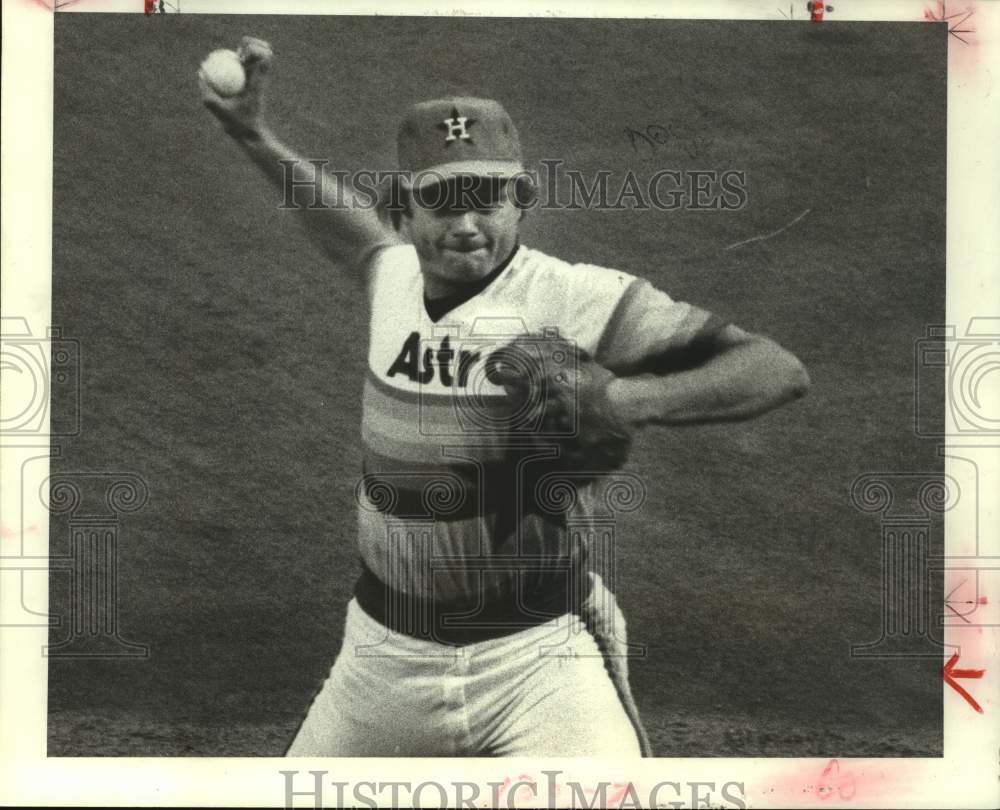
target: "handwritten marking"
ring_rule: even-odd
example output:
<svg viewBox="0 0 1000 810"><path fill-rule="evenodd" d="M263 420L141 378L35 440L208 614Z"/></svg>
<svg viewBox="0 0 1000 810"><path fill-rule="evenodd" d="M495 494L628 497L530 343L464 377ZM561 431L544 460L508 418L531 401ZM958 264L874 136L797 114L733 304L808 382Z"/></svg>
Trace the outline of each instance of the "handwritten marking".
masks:
<svg viewBox="0 0 1000 810"><path fill-rule="evenodd" d="M806 209L790 222L781 228L773 232L756 236L730 245L724 249L728 251L744 245L759 241L764 241L780 234L793 226L811 212L811 209Z"/></svg>
<svg viewBox="0 0 1000 810"><path fill-rule="evenodd" d="M945 682L958 692L978 713L984 714L984 710L976 701L955 679L979 679L983 677L986 669L956 669L955 665L959 659L959 653L955 653L942 669L942 676Z"/></svg>
<svg viewBox="0 0 1000 810"><path fill-rule="evenodd" d="M857 790L856 782L852 772L845 769L842 775L839 760L831 759L822 772L817 790L820 799L825 800L832 797L835 791L842 800L849 800L853 798Z"/></svg>
<svg viewBox="0 0 1000 810"><path fill-rule="evenodd" d="M79 0L57 0L53 3L45 0L34 0L34 4L41 6L49 11L57 11L65 7L79 2Z"/></svg>
<svg viewBox="0 0 1000 810"><path fill-rule="evenodd" d="M634 793L634 786L630 783L623 783L615 782L612 787L615 792L608 796L607 802L607 806L617 806L621 804L630 791Z"/></svg>
<svg viewBox="0 0 1000 810"><path fill-rule="evenodd" d="M646 126L645 131L636 130L630 127L625 127L624 132L630 139L630 143L633 148L634 152L638 152L637 139L640 139L648 145L651 150L655 151L657 145L662 145L666 144L670 137L674 137L672 125L664 126L657 124L651 124Z"/></svg>
<svg viewBox="0 0 1000 810"><path fill-rule="evenodd" d="M672 141L683 146L688 157L692 159L699 157L710 145L710 141L696 135L686 138L677 135L671 122L666 125L656 124L648 124L644 130L639 130L626 126L623 131L629 137L634 153L639 153L639 143L645 143L651 153L657 152L658 147L666 145Z"/></svg>
<svg viewBox="0 0 1000 810"><path fill-rule="evenodd" d="M953 24L948 22L963 14L963 11L948 15L945 0L938 0L938 11L936 15L931 9L924 8L924 18L931 22L944 22L948 24L948 33L965 44L971 43L958 34L963 33L976 33L976 28L959 28L958 26L964 25L976 11L973 7L966 8L962 17Z"/></svg>
<svg viewBox="0 0 1000 810"><path fill-rule="evenodd" d="M944 601L945 607L961 619L968 624L972 624L965 616L952 606L956 604L973 605L988 605L988 600L986 596L980 596L975 599L953 600L951 598L955 593L960 588L968 582L967 578L960 582L945 596Z"/></svg>
<svg viewBox="0 0 1000 810"><path fill-rule="evenodd" d="M969 580L966 578L956 585L945 597L945 604L949 601L951 596L963 585Z"/></svg>

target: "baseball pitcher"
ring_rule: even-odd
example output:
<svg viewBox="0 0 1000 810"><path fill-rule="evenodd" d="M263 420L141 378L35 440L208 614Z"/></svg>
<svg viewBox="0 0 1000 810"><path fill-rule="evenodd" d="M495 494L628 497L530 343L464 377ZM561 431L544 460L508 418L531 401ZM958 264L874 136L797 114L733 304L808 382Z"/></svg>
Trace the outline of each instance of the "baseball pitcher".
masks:
<svg viewBox="0 0 1000 810"><path fill-rule="evenodd" d="M247 80L237 95L222 97L202 75L202 98L229 134L280 190L289 166L306 195L321 194L323 206L299 206L296 216L334 264L367 290L371 316L361 427L364 462L356 491L362 572L348 606L342 648L287 751L290 756L638 756L651 753L628 685L626 628L612 593L588 565L588 519L597 513L639 427L751 418L804 394L809 377L798 359L767 338L745 332L622 271L586 264L570 264L519 242L519 226L535 198L515 125L498 101L462 96L421 102L404 113L397 136L398 172L386 185L383 205L365 205L351 184L329 172L318 185L315 167L283 144L270 130L262 110L262 90L274 57L267 43L246 37L238 49Z"/></svg>

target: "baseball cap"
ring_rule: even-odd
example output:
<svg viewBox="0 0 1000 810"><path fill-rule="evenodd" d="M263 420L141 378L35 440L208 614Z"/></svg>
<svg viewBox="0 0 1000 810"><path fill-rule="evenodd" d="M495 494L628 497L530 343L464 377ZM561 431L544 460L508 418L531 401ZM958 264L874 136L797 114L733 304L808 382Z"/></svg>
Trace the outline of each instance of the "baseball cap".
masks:
<svg viewBox="0 0 1000 810"><path fill-rule="evenodd" d="M509 115L496 100L472 97L452 97L421 102L411 107L401 123L397 140L397 151L400 170L409 172L415 186L421 187L462 175L475 175L491 177L513 177L524 171L518 134Z"/></svg>

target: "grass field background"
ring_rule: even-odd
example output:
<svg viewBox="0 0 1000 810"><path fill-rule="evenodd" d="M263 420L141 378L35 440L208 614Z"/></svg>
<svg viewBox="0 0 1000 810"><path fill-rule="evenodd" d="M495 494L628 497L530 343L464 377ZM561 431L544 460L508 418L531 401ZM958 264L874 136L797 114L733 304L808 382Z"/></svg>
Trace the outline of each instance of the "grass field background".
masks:
<svg viewBox="0 0 1000 810"><path fill-rule="evenodd" d="M268 107L278 132L301 151L345 169L391 168L398 116L413 101L457 92L499 98L517 121L529 160L558 157L569 167L648 177L661 168L745 170L749 204L741 211L538 211L525 222L523 242L563 258L612 266L643 275L666 291L776 339L804 359L814 382L809 398L749 424L644 432L629 466L648 483L648 504L621 524L617 589L634 641L648 645L648 656L632 665L634 688L657 753L664 756L941 755L940 662L852 660L848 646L878 639L881 623L881 547L878 520L851 507L850 486L865 471L941 471L934 445L913 435L913 342L944 317L946 32L928 24L791 23L167 16L59 14L56 21L53 323L81 343L82 430L53 462L54 471L132 471L148 482L150 501L140 512L122 518L119 557L120 628L124 637L150 646L148 660L49 660L49 755L277 755L283 750L338 649L345 607L357 570L353 492L360 473L360 386L365 363L366 315L362 296L306 242L269 188L200 105L194 75L203 55L248 33L270 40L277 54ZM623 129L670 124L675 137L657 148L633 148ZM780 235L731 250L725 246L781 228L807 209L810 213ZM52 575L52 611L66 611L67 583ZM52 553L68 550L67 524L53 518Z"/></svg>

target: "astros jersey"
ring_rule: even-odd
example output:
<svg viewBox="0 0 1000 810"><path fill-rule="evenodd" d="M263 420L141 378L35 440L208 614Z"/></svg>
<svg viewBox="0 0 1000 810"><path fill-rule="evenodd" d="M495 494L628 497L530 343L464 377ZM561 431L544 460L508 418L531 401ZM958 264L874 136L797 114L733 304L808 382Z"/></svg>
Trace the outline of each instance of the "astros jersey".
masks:
<svg viewBox="0 0 1000 810"><path fill-rule="evenodd" d="M358 487L360 552L365 563L381 582L398 592L473 605L497 596L523 594L542 588L555 572L580 565L585 550L571 547L566 531L565 493L555 487L549 492L530 474L535 457L510 443L512 416L502 388L490 383L489 368L495 352L520 335L531 335L543 340L556 332L610 367L666 346L680 335L688 308L627 273L590 265L573 265L520 245L503 271L483 290L434 322L425 309L422 278L416 252L410 244L380 249L370 263L369 292L371 308L370 344L363 400L364 475ZM585 509L586 496L573 500Z"/></svg>

